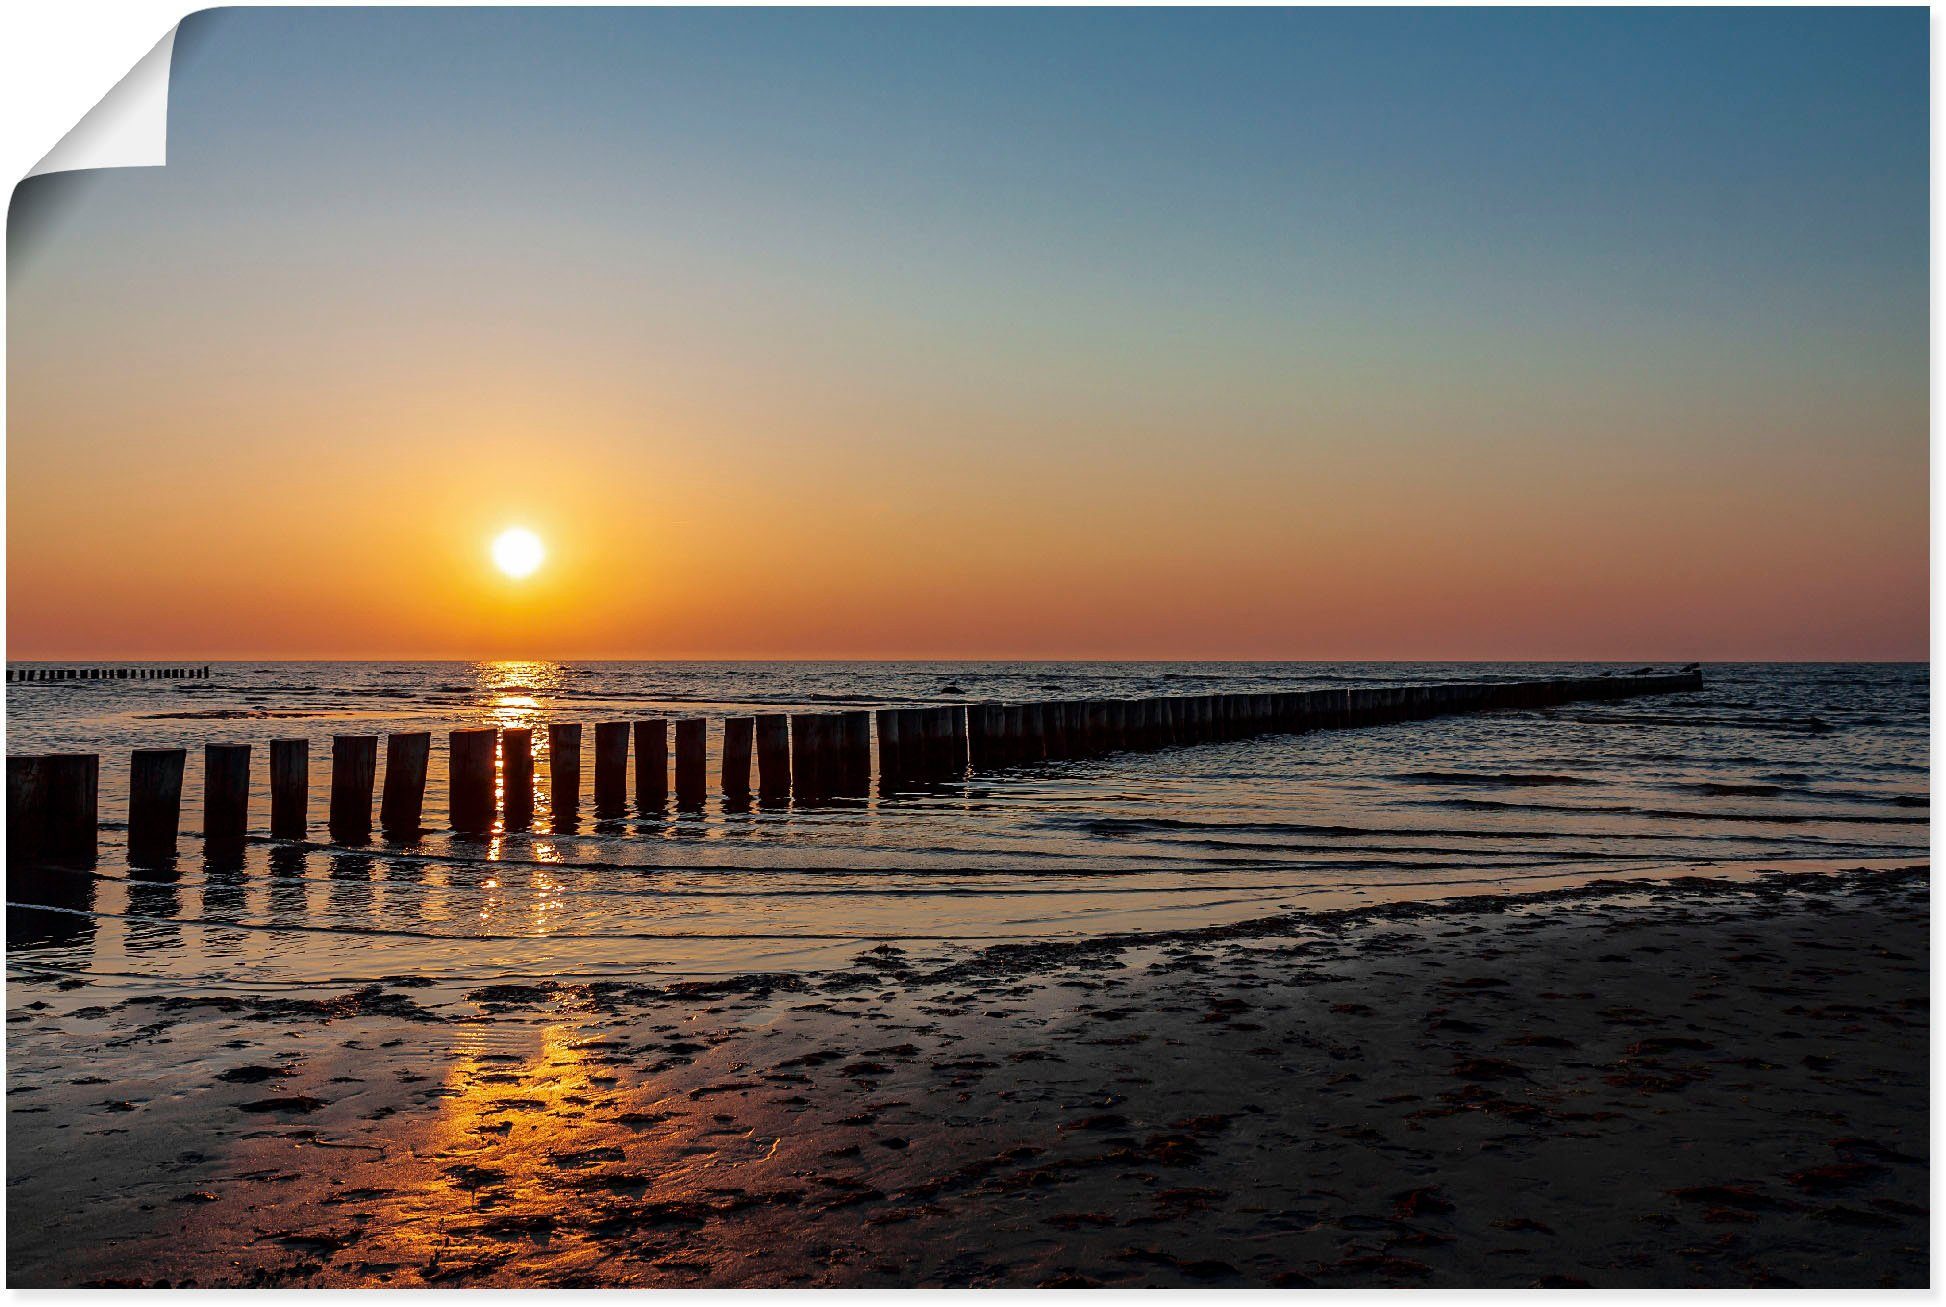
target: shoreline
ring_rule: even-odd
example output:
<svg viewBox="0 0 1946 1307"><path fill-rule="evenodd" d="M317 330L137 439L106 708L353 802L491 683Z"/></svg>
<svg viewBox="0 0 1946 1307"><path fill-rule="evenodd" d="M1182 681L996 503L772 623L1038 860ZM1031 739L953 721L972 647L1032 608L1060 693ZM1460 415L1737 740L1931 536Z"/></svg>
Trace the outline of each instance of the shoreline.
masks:
<svg viewBox="0 0 1946 1307"><path fill-rule="evenodd" d="M167 996L91 1007L54 977L14 977L10 1277L16 1284L125 1282L130 1264L176 1284L1184 1284L1189 1285L1927 1283L1926 868L1774 875L1752 882L1702 876L1282 915L1194 931L996 946L930 969L884 944L829 972L671 984L495 985L470 992L469 1012L430 1009L411 978L325 999ZM103 1066L77 1086L21 1079L55 1049L96 1047ZM55 1240L25 1224L27 1211L63 1213Z"/></svg>

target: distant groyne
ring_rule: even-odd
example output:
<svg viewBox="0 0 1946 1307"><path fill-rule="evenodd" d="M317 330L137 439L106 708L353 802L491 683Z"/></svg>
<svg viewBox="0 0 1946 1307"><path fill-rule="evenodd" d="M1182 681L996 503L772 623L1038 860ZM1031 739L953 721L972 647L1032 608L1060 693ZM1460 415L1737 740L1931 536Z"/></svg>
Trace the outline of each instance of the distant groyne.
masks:
<svg viewBox="0 0 1946 1307"><path fill-rule="evenodd" d="M211 673L208 665L197 666L28 668L9 668L6 672L6 682L12 684L121 680L207 679Z"/></svg>
<svg viewBox="0 0 1946 1307"><path fill-rule="evenodd" d="M1466 713L1519 710L1701 690L1701 671L1647 671L1567 678L1136 698L964 704L724 718L716 778L725 802L808 805L866 796L922 788L997 770L1315 731L1366 727ZM708 722L694 716L596 723L593 732L593 808L596 818L624 818L631 797L640 815L701 808L709 791ZM8 849L15 865L92 863L99 824L99 757L92 754L47 754L7 758ZM464 728L448 732L448 829L465 837L528 829L536 810L533 729ZM174 855L187 749L134 750L129 773L128 844L132 862ZM327 828L334 843L364 843L373 833L380 735L332 736ZM253 837L251 744L214 742L203 745L204 839L211 846L238 845ZM385 735L383 785L376 805L378 829L388 838L411 840L422 834L431 732ZM308 839L311 741L294 738L268 742L270 838ZM582 802L583 726L558 722L547 725L548 805L557 818L579 813Z"/></svg>

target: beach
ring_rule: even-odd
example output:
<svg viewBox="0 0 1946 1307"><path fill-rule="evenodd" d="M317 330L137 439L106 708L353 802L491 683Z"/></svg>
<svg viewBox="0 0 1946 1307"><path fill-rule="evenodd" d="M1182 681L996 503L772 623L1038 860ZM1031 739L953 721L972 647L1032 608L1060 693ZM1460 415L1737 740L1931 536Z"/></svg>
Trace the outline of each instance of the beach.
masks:
<svg viewBox="0 0 1946 1307"><path fill-rule="evenodd" d="M14 1284L360 1285L1925 1285L1927 1281L1927 876L1920 868L1731 881L1699 878L1290 915L1167 934L991 947L939 964L881 945L828 972L752 974L687 984L498 984L437 1004L411 976L342 993L289 999L186 993L103 1004L75 980L14 981L10 1267ZM21 1072L74 1049L93 1050L87 1073L25 1087Z"/></svg>

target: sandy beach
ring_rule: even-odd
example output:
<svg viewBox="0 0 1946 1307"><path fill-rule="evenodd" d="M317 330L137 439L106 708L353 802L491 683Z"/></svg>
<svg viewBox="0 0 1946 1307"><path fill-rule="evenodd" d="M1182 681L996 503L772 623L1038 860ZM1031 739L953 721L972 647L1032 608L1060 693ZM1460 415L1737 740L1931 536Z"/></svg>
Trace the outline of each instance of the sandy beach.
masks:
<svg viewBox="0 0 1946 1307"><path fill-rule="evenodd" d="M14 980L10 1276L15 1286L159 1283L213 1285L1925 1285L1927 1281L1927 873L1908 871L1667 882L1263 919L1213 930L988 949L949 966L916 966L888 945L831 972L674 986L494 986L430 1007L410 979L326 998L179 997L102 1003L87 982ZM36 1085L33 1063L95 1049L91 1073Z"/></svg>

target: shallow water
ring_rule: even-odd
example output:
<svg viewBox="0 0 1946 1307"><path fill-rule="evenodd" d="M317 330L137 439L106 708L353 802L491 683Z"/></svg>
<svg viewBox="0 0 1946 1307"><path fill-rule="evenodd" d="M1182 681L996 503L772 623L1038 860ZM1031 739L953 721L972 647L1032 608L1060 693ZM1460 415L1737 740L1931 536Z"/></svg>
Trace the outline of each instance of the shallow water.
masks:
<svg viewBox="0 0 1946 1307"><path fill-rule="evenodd" d="M135 747L188 746L181 853L173 868L130 870L117 826L104 831L98 871L57 878L58 911L9 910L10 966L18 974L84 970L109 989L280 988L412 974L446 987L534 977L609 978L801 969L839 962L878 940L943 951L994 941L1175 929L1386 899L1550 888L1599 877L1914 863L1928 843L1927 674L1923 665L1711 665L1704 692L1222 743L991 773L898 795L782 807L710 801L701 812L631 812L619 819L553 823L546 805L545 730L537 730L537 829L480 841L433 830L413 844L326 845L323 827L332 733L435 732L425 814L436 825L446 813L445 730L708 713L715 761L722 715L839 706L1125 696L1582 674L1586 664L219 664L208 682L114 682L8 686L9 752L99 752L104 820L125 815L128 752ZM314 844L251 843L240 856L206 858L198 834L202 743L253 742L253 829L267 829L267 740L297 734L311 739Z"/></svg>

